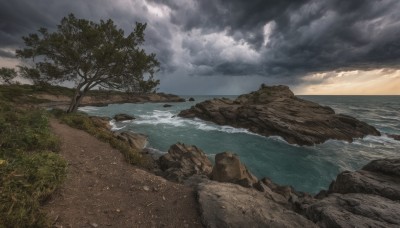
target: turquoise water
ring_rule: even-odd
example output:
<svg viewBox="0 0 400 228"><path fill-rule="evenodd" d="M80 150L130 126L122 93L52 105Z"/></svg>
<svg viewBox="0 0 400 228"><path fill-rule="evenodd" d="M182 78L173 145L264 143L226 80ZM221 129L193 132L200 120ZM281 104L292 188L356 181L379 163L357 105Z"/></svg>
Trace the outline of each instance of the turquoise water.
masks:
<svg viewBox="0 0 400 228"><path fill-rule="evenodd" d="M118 123L113 122L114 130L124 131L128 130L143 133L149 136L149 147L164 153L168 150L169 146L177 142L196 145L209 155L211 160L217 153L228 151L238 154L240 158L254 174L260 178L267 176L279 184L290 185L301 191L316 193L322 189L326 189L339 172L346 170L355 170L360 168L371 160L381 158L400 157L400 142L387 137L385 133L400 134L400 96L301 96L299 97L332 107L336 112L351 115L374 126L384 134L380 137L368 136L363 139L358 139L351 143L333 140L314 146L298 146L288 144L279 137L264 137L251 133L244 129L239 129L226 126L219 126L212 123L196 119L192 120L176 117L180 110L186 109L196 103L214 97L200 96L195 96L195 102L172 103L173 107L163 108L161 104L114 104L107 107L84 107L79 109L93 115L113 117L117 113L133 114L137 120Z"/></svg>

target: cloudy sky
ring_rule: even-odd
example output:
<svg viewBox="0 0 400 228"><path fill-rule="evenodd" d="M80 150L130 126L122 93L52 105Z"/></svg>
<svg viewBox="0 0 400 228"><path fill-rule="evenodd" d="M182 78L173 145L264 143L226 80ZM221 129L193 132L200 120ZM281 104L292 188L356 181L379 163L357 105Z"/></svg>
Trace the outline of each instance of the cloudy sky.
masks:
<svg viewBox="0 0 400 228"><path fill-rule="evenodd" d="M257 89L261 83L289 85L296 94L400 94L400 1L395 0L211 0L35 0L0 0L0 66L15 66L19 62L14 57L15 49L24 47L21 37L36 31L39 27L54 28L66 14L73 13L78 17L97 21L110 18L128 33L136 21L147 23L145 49L156 54L161 64L161 70L156 76L161 80L160 91L182 94L238 94Z"/></svg>

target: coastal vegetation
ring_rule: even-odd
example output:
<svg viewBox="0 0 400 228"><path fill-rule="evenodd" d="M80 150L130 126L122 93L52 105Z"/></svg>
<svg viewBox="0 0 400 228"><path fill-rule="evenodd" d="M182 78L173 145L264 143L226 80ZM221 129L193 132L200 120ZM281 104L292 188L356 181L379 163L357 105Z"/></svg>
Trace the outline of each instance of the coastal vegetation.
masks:
<svg viewBox="0 0 400 228"><path fill-rule="evenodd" d="M140 152L129 146L129 144L125 142L120 140L114 136L113 132L107 128L108 120L102 121L102 118L91 117L86 114L81 112L71 113L65 113L64 111L57 109L50 111L55 117L59 119L64 123L74 128L79 129L85 131L94 136L102 141L109 143L110 145L118 150L123 154L125 158L128 163L141 166L145 166L146 163L144 158L140 154Z"/></svg>
<svg viewBox="0 0 400 228"><path fill-rule="evenodd" d="M45 215L41 210L40 206L47 198L64 180L66 173L66 163L57 153L60 144L59 139L51 133L48 124L49 114L42 110L27 110L23 108L19 108L13 103L8 102L9 98L0 93L0 227L44 227L48 222Z"/></svg>
<svg viewBox="0 0 400 228"><path fill-rule="evenodd" d="M132 33L125 36L124 31L118 28L111 19L97 23L84 19L79 19L72 14L62 19L55 32L50 32L45 28L41 28L35 33L23 38L26 48L16 51L18 57L31 60L33 66L19 66L21 75L32 80L37 85L52 83L75 82L74 92L67 112L76 112L82 100L91 89L98 88L111 89L125 91L132 93L146 93L154 91L160 82L152 77L158 69L159 63L153 53L147 54L140 46L145 41L144 34L147 24L136 23Z"/></svg>

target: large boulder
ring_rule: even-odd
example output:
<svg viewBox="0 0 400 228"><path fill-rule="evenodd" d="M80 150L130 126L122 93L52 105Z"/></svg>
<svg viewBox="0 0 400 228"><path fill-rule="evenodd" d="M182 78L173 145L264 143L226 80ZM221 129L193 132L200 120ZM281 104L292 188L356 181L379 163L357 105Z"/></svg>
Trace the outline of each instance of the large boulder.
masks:
<svg viewBox="0 0 400 228"><path fill-rule="evenodd" d="M395 200L400 200L400 178L395 176L391 176L380 173L378 173L362 170L354 172L346 171L341 173L337 176L336 180L330 187L329 192L346 194L349 193L361 193L377 195L390 199Z"/></svg>
<svg viewBox="0 0 400 228"><path fill-rule="evenodd" d="M107 117L90 116L89 118L91 119L96 126L101 128L102 129L111 130L111 127L110 122L111 118Z"/></svg>
<svg viewBox="0 0 400 228"><path fill-rule="evenodd" d="M340 114L335 114L334 110L328 107L322 106L316 103L298 98L290 90L287 86L267 86L263 85L258 91L243 95L234 100L230 100L225 98L209 100L199 103L189 109L180 112L179 116L187 118L192 118L196 117L205 120L214 122L221 125L230 125L234 127L246 128L253 132L266 136L280 136L285 139L288 143L302 145L311 145L325 142L330 139L344 140L350 142L355 138L359 138L369 135L380 135L380 133L373 127L352 117Z"/></svg>
<svg viewBox="0 0 400 228"><path fill-rule="evenodd" d="M242 164L237 156L229 152L223 152L225 153L220 153L215 156L215 164L212 170L211 179L221 182L226 182L235 183L241 185L245 187L251 187L258 181L256 177L248 171L248 169Z"/></svg>
<svg viewBox="0 0 400 228"><path fill-rule="evenodd" d="M132 120L136 118L135 117L131 115L125 114L117 114L112 118L119 122L120 121Z"/></svg>
<svg viewBox="0 0 400 228"><path fill-rule="evenodd" d="M319 194L322 199L308 206L305 212L307 217L322 227L400 227L400 159L381 159L370 162L360 170L354 172L346 171L339 174L334 182L330 186L329 191L323 194Z"/></svg>
<svg viewBox="0 0 400 228"><path fill-rule="evenodd" d="M351 193L347 194L332 194L307 208L306 216L321 227L383 227L381 228L390 227L400 227L400 203L379 196L356 193Z"/></svg>
<svg viewBox="0 0 400 228"><path fill-rule="evenodd" d="M372 161L363 167L362 170L370 171L371 172L380 173L394 177L396 177L400 178L400 159L378 159L380 160L376 160Z"/></svg>
<svg viewBox="0 0 400 228"><path fill-rule="evenodd" d="M195 146L190 146L178 143L171 146L167 153L159 158L159 164L164 176L168 179L175 181L181 182L191 176L196 175L204 175L208 176L212 170L212 164L203 151Z"/></svg>
<svg viewBox="0 0 400 228"><path fill-rule="evenodd" d="M245 188L235 184L227 183L221 183L213 181L206 181L199 184L197 190L200 209L203 222L206 226L211 228L238 227L297 227L317 227L316 225L302 216L265 197L262 193L250 188Z"/></svg>
<svg viewBox="0 0 400 228"><path fill-rule="evenodd" d="M331 185L328 192L335 193L340 193L344 194L349 193L361 193L377 195L393 200L400 200L400 159L379 159L381 160L376 160L369 163L360 170L355 172L345 171L339 174L336 179Z"/></svg>
<svg viewBox="0 0 400 228"><path fill-rule="evenodd" d="M125 132L115 132L114 134L118 139L129 143L130 146L134 149L138 151L142 151L146 146L148 143L148 138L146 135L138 133L131 132L127 132L123 131Z"/></svg>

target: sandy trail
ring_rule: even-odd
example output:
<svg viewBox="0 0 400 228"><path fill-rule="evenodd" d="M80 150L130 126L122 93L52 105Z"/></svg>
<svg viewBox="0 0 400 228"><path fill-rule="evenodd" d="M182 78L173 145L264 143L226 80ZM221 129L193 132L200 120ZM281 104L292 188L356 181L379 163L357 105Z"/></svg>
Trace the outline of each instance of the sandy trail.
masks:
<svg viewBox="0 0 400 228"><path fill-rule="evenodd" d="M188 187L171 182L140 169L126 163L121 153L113 148L108 144L100 141L87 133L70 127L52 119L50 123L54 133L62 139L60 154L68 161L67 179L63 185L43 207L54 223L54 227L202 227L193 190Z"/></svg>

